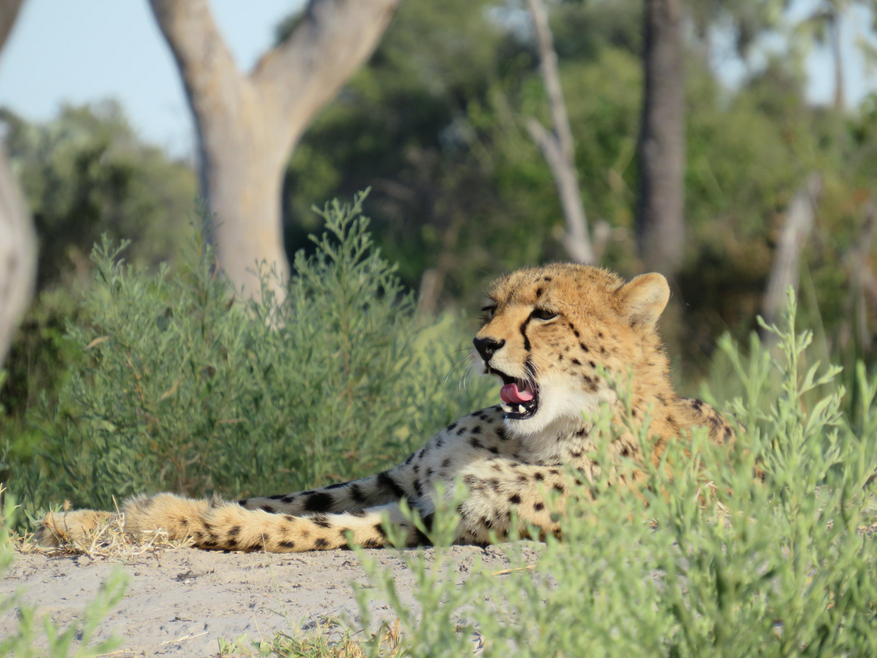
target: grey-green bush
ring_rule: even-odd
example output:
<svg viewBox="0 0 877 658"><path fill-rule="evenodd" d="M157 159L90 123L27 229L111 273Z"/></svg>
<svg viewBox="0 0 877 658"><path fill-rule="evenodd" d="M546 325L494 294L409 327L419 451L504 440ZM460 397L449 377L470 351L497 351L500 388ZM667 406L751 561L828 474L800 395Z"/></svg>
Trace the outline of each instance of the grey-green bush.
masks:
<svg viewBox="0 0 877 658"><path fill-rule="evenodd" d="M326 233L317 239L313 256L297 253L285 300L276 299L265 284L261 301L235 302L229 284L217 272L211 249L199 242L180 272L162 268L156 275L126 264L106 239L93 252L98 278L84 301L89 324L70 326L69 335L86 350L87 358L73 373L55 405L46 404L31 420L44 430L46 438L35 461L14 473L8 485L29 512L68 500L74 505L112 509L115 499L136 493L168 490L197 496L217 492L234 497L283 493L372 473L399 461L445 423L482 403L485 386L459 386L460 374L449 374L457 352L469 338L448 324L418 328L411 295L404 291L391 267L372 246L367 219L360 217L362 194L351 207L333 203L325 207Z"/></svg>

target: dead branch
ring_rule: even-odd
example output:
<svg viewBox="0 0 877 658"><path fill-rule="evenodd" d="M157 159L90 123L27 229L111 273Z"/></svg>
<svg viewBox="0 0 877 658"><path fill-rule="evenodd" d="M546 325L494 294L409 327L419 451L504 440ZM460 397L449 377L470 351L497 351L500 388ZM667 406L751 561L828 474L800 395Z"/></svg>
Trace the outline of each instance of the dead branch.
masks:
<svg viewBox="0 0 877 658"><path fill-rule="evenodd" d="M541 66L540 71L548 99L554 131L549 131L534 118L528 119L525 125L531 137L540 148L555 180L564 213L567 229L562 241L567 252L574 261L589 264L595 264L597 259L589 234L586 216L574 161L574 143L559 76L556 53L545 6L542 0L528 0L529 12L534 25Z"/></svg>
<svg viewBox="0 0 877 658"><path fill-rule="evenodd" d="M762 315L767 324L775 324L786 307L786 290L790 286L796 289L798 284L800 255L814 225L816 208L821 190L821 180L818 174L812 174L805 183L797 192L789 205L781 233L762 306Z"/></svg>

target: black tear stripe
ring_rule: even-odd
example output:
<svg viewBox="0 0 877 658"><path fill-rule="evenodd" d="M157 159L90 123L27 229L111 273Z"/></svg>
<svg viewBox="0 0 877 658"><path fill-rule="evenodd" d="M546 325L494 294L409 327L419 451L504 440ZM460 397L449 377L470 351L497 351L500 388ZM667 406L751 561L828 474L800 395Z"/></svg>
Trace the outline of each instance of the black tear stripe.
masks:
<svg viewBox="0 0 877 658"><path fill-rule="evenodd" d="M405 492L387 471L385 471L378 474L377 479L377 483L381 488L390 490L396 498L401 498L405 496Z"/></svg>
<svg viewBox="0 0 877 658"><path fill-rule="evenodd" d="M533 316L529 316L520 327L520 332L523 337L524 341L524 347L525 351L530 352L531 350L531 345L526 333L526 328L528 324L531 320Z"/></svg>

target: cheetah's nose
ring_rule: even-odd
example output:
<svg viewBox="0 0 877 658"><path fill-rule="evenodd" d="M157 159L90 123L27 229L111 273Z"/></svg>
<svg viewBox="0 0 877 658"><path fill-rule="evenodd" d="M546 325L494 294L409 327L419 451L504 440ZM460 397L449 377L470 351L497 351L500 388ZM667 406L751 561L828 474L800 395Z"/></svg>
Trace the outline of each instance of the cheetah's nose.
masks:
<svg viewBox="0 0 877 658"><path fill-rule="evenodd" d="M504 346L506 340L498 340L489 337L485 338L476 338L472 341L475 347L485 362L489 361L495 352Z"/></svg>

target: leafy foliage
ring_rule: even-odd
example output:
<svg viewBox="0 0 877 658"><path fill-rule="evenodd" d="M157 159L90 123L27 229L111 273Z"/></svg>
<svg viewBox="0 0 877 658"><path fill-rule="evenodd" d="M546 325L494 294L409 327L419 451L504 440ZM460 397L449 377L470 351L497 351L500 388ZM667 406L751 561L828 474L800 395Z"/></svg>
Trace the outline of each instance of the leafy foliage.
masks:
<svg viewBox="0 0 877 658"><path fill-rule="evenodd" d="M89 105L63 107L56 118L44 123L31 123L0 107L0 121L7 149L34 218L40 244L37 297L22 322L5 364L7 381L0 391L3 411L0 415L0 434L16 438L9 458L28 457L40 442L40 436L25 420L28 410L35 406L41 393L54 399L81 351L63 335L67 322L85 321L79 298L91 278L92 265L87 254L102 233L117 241L126 238L133 241L126 258L139 265L157 266L160 261L174 262L179 246L190 232L196 176L186 163L171 161L161 149L142 143L115 101Z"/></svg>
<svg viewBox="0 0 877 658"><path fill-rule="evenodd" d="M81 282L88 278L90 265L87 255L100 236L106 234L115 240L128 239L135 241L128 259L138 263L155 264L173 259L178 242L187 234L188 221L196 191L194 173L185 163L170 161L161 149L143 143L129 124L118 102L109 101L91 105L62 107L58 117L44 124L31 124L6 109L0 109L0 118L10 159L21 183L34 219L40 242L38 289L77 279Z"/></svg>
<svg viewBox="0 0 877 658"><path fill-rule="evenodd" d="M446 422L477 405L484 388L458 388L450 378L441 379L449 367L447 355L464 337L449 338L445 327L418 327L412 301L367 234L368 220L359 216L363 195L350 207L330 203L323 211L327 232L315 239L316 251L310 258L299 252L284 300L274 296L267 286L271 272L262 273L266 287L260 302L236 303L226 280L218 276L210 247L200 242L180 272L172 275L165 265L156 275L124 262L107 238L93 251L97 279L83 302L85 322L69 326L69 339L86 352L53 404L48 399L31 419L46 435L33 460L10 473L9 487L31 510L68 499L75 505L112 509L114 497L166 490L201 496L213 491L234 496L289 492L372 473L390 464Z"/></svg>
<svg viewBox="0 0 877 658"><path fill-rule="evenodd" d="M317 220L308 210L312 199L346 195L370 185L376 241L400 267L400 277L409 288L441 289L440 303L473 305L481 283L498 272L568 257L557 238L564 221L550 171L523 126L529 116L548 122L548 110L525 3L445 3L440 10L426 0L403 3L371 63L356 75L344 93L324 111L304 137L289 165L284 198L289 244L301 244ZM875 117L868 100L857 113L844 114L808 105L803 60L794 40L783 38L782 2L749 0L719 3L691 0L684 5L695 29L686 43L686 264L676 282L681 318L667 330L669 349L699 375L705 370L719 337L728 330L741 340L754 328L788 203L811 173L820 172L825 183L813 236L801 260L814 289L802 299L802 314L814 324L822 321L831 352L854 351L872 361L877 315L873 299L860 299L850 256L855 245L865 240L874 187ZM612 229L603 264L630 276L641 272L632 235L638 172L635 151L641 100L642 2L548 2L565 97L576 146L575 158L589 221L605 220ZM739 83L729 88L718 69L730 56L749 62ZM854 346L850 320L857 305L862 307L870 331ZM760 48L759 35L775 27L771 48ZM732 49L720 47L729 38L737 40Z"/></svg>

